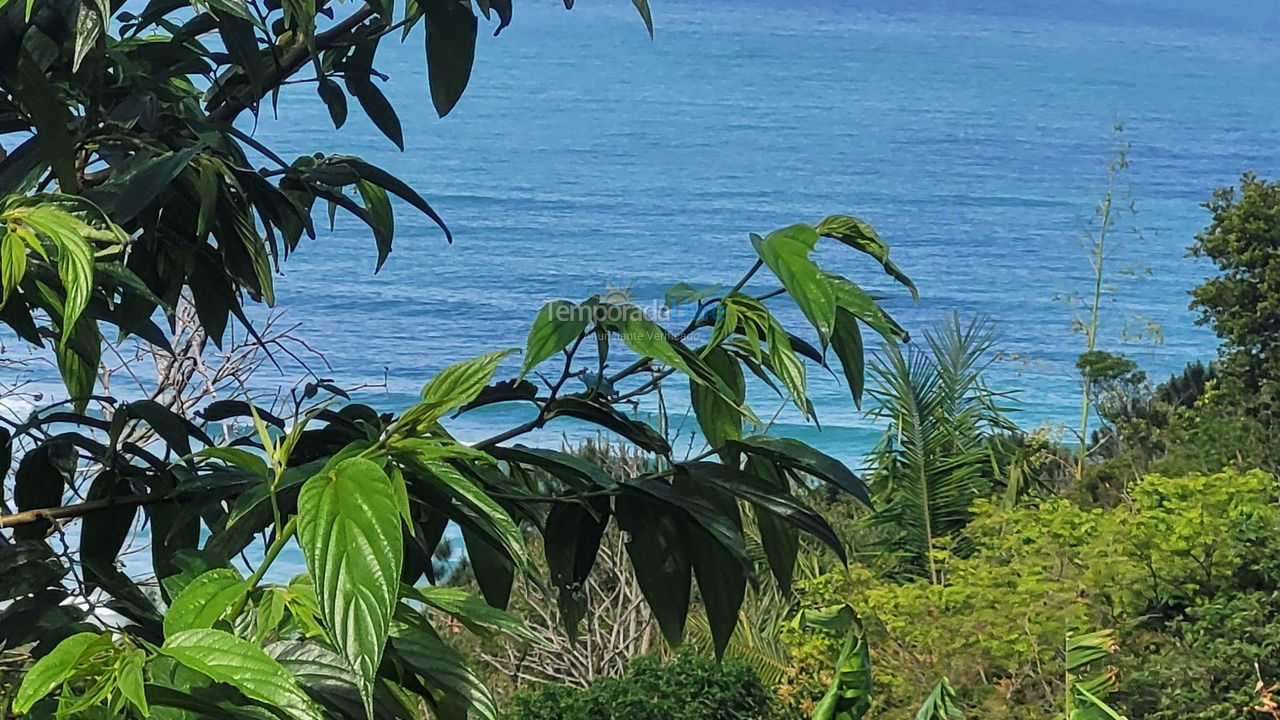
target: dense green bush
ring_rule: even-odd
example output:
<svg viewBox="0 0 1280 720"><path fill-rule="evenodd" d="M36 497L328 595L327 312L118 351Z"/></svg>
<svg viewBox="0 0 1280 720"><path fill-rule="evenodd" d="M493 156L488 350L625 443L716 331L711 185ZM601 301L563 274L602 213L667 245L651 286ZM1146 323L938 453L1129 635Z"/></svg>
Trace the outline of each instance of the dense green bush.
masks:
<svg viewBox="0 0 1280 720"><path fill-rule="evenodd" d="M910 718L939 677L949 677L969 716L1000 720L1041 720L1060 711L1064 665L1063 640L1066 631L1115 628L1121 652L1117 661L1121 691L1115 701L1132 717L1244 717L1260 673L1267 686L1276 681L1275 613L1269 597L1280 589L1280 516L1275 481L1263 472L1252 471L1170 477L1151 475L1129 485L1125 502L1112 508L1085 508L1064 499L1047 500L1036 506L1002 511L995 502L979 501L967 532L974 552L959 558L941 549L934 554L943 583L893 583L862 567L823 576L804 584L803 603L818 606L848 601L862 612L868 628L875 682L873 718ZM821 694L831 641L804 632L789 635L793 670L782 693L803 709Z"/></svg>
<svg viewBox="0 0 1280 720"><path fill-rule="evenodd" d="M721 662L683 650L667 663L649 656L637 658L622 677L599 679L583 690L560 684L549 686L537 692L516 694L505 720L780 720L786 717L777 706L772 694L748 666L731 661Z"/></svg>

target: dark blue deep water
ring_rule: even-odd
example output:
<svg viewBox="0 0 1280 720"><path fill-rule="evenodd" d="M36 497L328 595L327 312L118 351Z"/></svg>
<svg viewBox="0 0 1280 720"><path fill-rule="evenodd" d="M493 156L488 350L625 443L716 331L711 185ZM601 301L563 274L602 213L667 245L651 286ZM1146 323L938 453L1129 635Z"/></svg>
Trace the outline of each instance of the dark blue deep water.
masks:
<svg viewBox="0 0 1280 720"><path fill-rule="evenodd" d="M653 0L657 37L651 42L628 1L581 1L572 12L545 0L518 4L514 23L497 38L482 37L470 87L452 115L436 120L428 99L420 34L379 52L405 127L407 151L401 154L358 113L336 135L310 86L295 86L283 95L279 121L263 116L255 133L293 152L342 151L385 165L416 186L447 219L458 239L450 246L426 218L403 211L395 253L377 276L372 241L357 221L339 219L336 232L306 245L286 263L279 305L332 364L331 377L352 384L387 369L390 387L364 397L389 408L407 404L424 381L441 366L500 347L521 346L536 310L549 298L580 299L612 286L628 286L641 302L658 298L672 282L731 283L754 258L745 236L836 212L854 213L875 224L922 293L919 307L861 255L833 246L821 260L888 297L887 305L915 335L952 310L991 315L1008 356L988 373L993 387L1019 391L1022 425L1074 423L1078 389L1069 372L1083 338L1070 332L1071 310L1053 296L1085 290L1090 269L1078 241L1104 188L1113 122L1124 122L1132 168L1123 176L1139 213L1120 224L1102 346L1137 358L1158 379L1193 359L1212 358L1217 338L1194 324L1186 292L1211 270L1184 253L1208 218L1200 203L1245 171L1280 174L1280 11L1272 1L1096 0L1081 2L890 0L784 2ZM777 426L855 463L876 431L853 407L842 384L816 371L811 384L824 429L819 434L785 412ZM455 426L461 438L475 440L522 418L518 411L496 410L462 417ZM1163 344L1123 341L1138 314L1163 327ZM559 430L535 439L556 443ZM774 410L761 395L760 414Z"/></svg>

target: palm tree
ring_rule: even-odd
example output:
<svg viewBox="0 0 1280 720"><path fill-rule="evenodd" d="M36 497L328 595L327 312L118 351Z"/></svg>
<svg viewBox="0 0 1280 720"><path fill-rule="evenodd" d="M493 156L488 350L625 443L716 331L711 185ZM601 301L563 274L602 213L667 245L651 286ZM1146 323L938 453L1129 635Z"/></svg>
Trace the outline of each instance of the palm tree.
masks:
<svg viewBox="0 0 1280 720"><path fill-rule="evenodd" d="M880 509L870 520L885 533L877 548L898 557L897 572L909 575L925 575L935 584L943 581L933 555L943 538L956 538L969 521L971 503L994 488L999 470L997 435L1018 430L1005 416L1001 395L986 388L981 375L993 360L994 330L991 320L978 315L964 325L956 313L925 333L926 348L885 345L880 358L871 363L873 406L869 412L889 425L871 456L872 478Z"/></svg>

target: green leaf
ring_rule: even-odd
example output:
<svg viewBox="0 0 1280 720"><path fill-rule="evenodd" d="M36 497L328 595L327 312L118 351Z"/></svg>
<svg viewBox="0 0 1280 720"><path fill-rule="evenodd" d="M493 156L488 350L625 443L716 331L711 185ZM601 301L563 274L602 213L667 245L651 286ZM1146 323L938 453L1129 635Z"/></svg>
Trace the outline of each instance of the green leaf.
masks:
<svg viewBox="0 0 1280 720"><path fill-rule="evenodd" d="M796 439L764 436L753 436L731 443L745 452L765 457L784 467L803 472L831 483L854 496L866 505L872 508L872 503L864 483L841 462Z"/></svg>
<svg viewBox="0 0 1280 720"><path fill-rule="evenodd" d="M855 284L841 277L828 274L837 299L837 304L879 333L889 342L908 342L910 338L906 330L881 308L871 296Z"/></svg>
<svg viewBox="0 0 1280 720"><path fill-rule="evenodd" d="M394 108L382 92L367 76L359 77L349 73L345 79L348 92L355 97L370 119L383 135L392 141L400 150L404 151L403 129Z"/></svg>
<svg viewBox="0 0 1280 720"><path fill-rule="evenodd" d="M249 698L277 708L296 720L325 720L320 710L298 685L292 675L259 647L226 632L214 629L192 629L167 638L160 652L220 683L231 685Z"/></svg>
<svg viewBox="0 0 1280 720"><path fill-rule="evenodd" d="M756 521L766 559L771 572L784 594L790 594L800 544L799 533L796 527L774 513L756 511ZM780 471L774 463L763 457L750 457L745 464L746 473L759 479L775 492L790 495L791 483L785 472Z"/></svg>
<svg viewBox="0 0 1280 720"><path fill-rule="evenodd" d="M3 296L0 300L0 304L7 303L11 293L18 287L26 272L28 243L16 232L9 231L0 240L0 282L3 288Z"/></svg>
<svg viewBox="0 0 1280 720"><path fill-rule="evenodd" d="M959 706L955 692L948 678L943 676L934 687L930 694L915 715L915 720L963 720L964 715Z"/></svg>
<svg viewBox="0 0 1280 720"><path fill-rule="evenodd" d="M263 478L269 477L270 471L265 459L259 455L240 448L228 447L209 447L195 453L193 457L200 458L211 458L219 460Z"/></svg>
<svg viewBox="0 0 1280 720"><path fill-rule="evenodd" d="M91 587L98 585L102 575L114 568L117 557L132 530L137 509L134 505L125 504L120 506L107 508L87 515L81 520L80 545L80 558L87 583ZM99 473L92 483L86 496L86 501L98 501L131 494L132 490L127 477L110 467Z"/></svg>
<svg viewBox="0 0 1280 720"><path fill-rule="evenodd" d="M225 568L217 568L201 574L189 583L173 600L164 618L164 635L169 637L186 630L210 628L241 602L251 587L236 570Z"/></svg>
<svg viewBox="0 0 1280 720"><path fill-rule="evenodd" d="M834 327L831 344L840 362L851 394L856 406L860 409L862 396L865 386L865 360L863 340L855 317L845 307L837 307Z"/></svg>
<svg viewBox="0 0 1280 720"><path fill-rule="evenodd" d="M462 527L462 533L468 560L473 574L487 603L496 608L505 609L509 606L510 595L514 580L514 567L508 556L510 551L500 551L489 537L478 533L467 527Z"/></svg>
<svg viewBox="0 0 1280 720"><path fill-rule="evenodd" d="M357 188L362 198L378 250L378 257L375 272L379 271L392 250L392 242L395 231L394 216L388 195L386 190L370 181L361 179L357 184Z"/></svg>
<svg viewBox="0 0 1280 720"><path fill-rule="evenodd" d="M127 222L152 203L162 191L168 188L201 148L199 144L183 150L134 160L116 169L104 184L85 192L86 196L102 208L117 223Z"/></svg>
<svg viewBox="0 0 1280 720"><path fill-rule="evenodd" d="M343 714L338 717L355 718L364 716L364 708L358 685L348 664L342 657L325 647L314 642L290 640L272 643L265 648L266 652L288 670L308 693L327 706L338 708Z"/></svg>
<svg viewBox="0 0 1280 720"><path fill-rule="evenodd" d="M561 396L544 406L544 418L551 419L561 416L567 416L590 422L615 433L630 441L643 450L664 455L671 454L671 448L666 439L656 430L647 424L628 417L609 404L593 397L571 396Z"/></svg>
<svg viewBox="0 0 1280 720"><path fill-rule="evenodd" d="M448 241L452 243L452 234L437 212L415 191L401 180L380 168L365 162L359 158L351 156L333 156L334 160L340 158L345 164L356 171L361 178L377 184L406 202L432 219L444 232Z"/></svg>
<svg viewBox="0 0 1280 720"><path fill-rule="evenodd" d="M767 481L736 468L709 462L687 462L676 465L679 469L700 483L714 486L761 511L771 514L826 544L838 555L843 562L847 562L843 544L834 530L822 516L788 493L783 492Z"/></svg>
<svg viewBox="0 0 1280 720"><path fill-rule="evenodd" d="M738 409L745 401L745 380L740 364L723 348L713 347L705 351L703 358L709 368L720 378L731 393L730 398L725 399L705 384L690 379L690 395L692 407L703 434L711 448L720 449L730 440L742 438L742 417Z"/></svg>
<svg viewBox="0 0 1280 720"><path fill-rule="evenodd" d="M571 639L576 640L578 624L588 611L584 586L594 565L603 535L608 525L608 502L598 498L598 504L590 506L570 503L555 503L548 513L544 533L544 549L550 581L557 591L557 602L563 624Z"/></svg>
<svg viewBox="0 0 1280 720"><path fill-rule="evenodd" d="M462 711L457 717L464 718L471 716L484 720L497 720L497 708L492 696L485 683L469 666L462 655L433 635L420 631L408 630L392 638L392 645L397 655L419 675L428 685L438 689L446 698L461 707Z"/></svg>
<svg viewBox="0 0 1280 720"><path fill-rule="evenodd" d="M0 591L0 602L12 600L41 591L51 586L60 585L60 581L70 570L61 564L47 543L42 540L27 540L6 544L0 551L0 576L6 580Z"/></svg>
<svg viewBox="0 0 1280 720"><path fill-rule="evenodd" d="M78 189L74 154L77 144L73 139L68 127L72 119L72 114L47 76L36 63L23 54L17 64L20 81L13 86L14 99L28 114L35 126L37 145L45 161L52 167L62 192L73 193Z"/></svg>
<svg viewBox="0 0 1280 720"><path fill-rule="evenodd" d="M919 302L918 290L912 281L889 258L889 247L869 224L855 217L844 215L833 215L825 218L817 225L818 235L835 239L847 245L872 256L881 263L886 273L908 288L915 302Z"/></svg>
<svg viewBox="0 0 1280 720"><path fill-rule="evenodd" d="M429 381L422 390L422 412L430 421L434 421L454 409L472 401L482 392L489 383L502 360L517 350L507 349L494 352L447 367Z"/></svg>
<svg viewBox="0 0 1280 720"><path fill-rule="evenodd" d="M298 497L299 541L309 570L314 580L323 616L338 650L355 668L367 709L371 709L373 684L389 630L397 593L403 555L402 537L395 493L384 470L373 462L358 457L347 459L306 481Z"/></svg>
<svg viewBox="0 0 1280 720"><path fill-rule="evenodd" d="M521 379L532 369L555 354L563 350L580 336L587 326L589 315L580 305L564 300L553 300L544 305L539 312L528 334L525 356L519 376Z"/></svg>
<svg viewBox="0 0 1280 720"><path fill-rule="evenodd" d="M747 575L751 568L740 563L734 550L741 548L742 521L738 506L732 495L709 483L699 482L690 471L677 474L673 485L685 496L698 498L719 512L732 526L738 537L737 548L731 549L697 523L686 523L683 528L686 537L685 541L712 636L716 658L721 660L738 623L738 613L745 595Z"/></svg>
<svg viewBox="0 0 1280 720"><path fill-rule="evenodd" d="M569 485L585 489L596 489L612 487L617 484L616 480L609 474L593 463L571 454L559 451L532 447L517 444L509 447L501 446L488 448L488 453L499 460L542 468L553 476Z"/></svg>
<svg viewBox="0 0 1280 720"><path fill-rule="evenodd" d="M146 658L145 652L136 648L131 650L126 654L119 670L116 682L123 696L145 717L151 715L145 691L145 683L143 668Z"/></svg>
<svg viewBox="0 0 1280 720"><path fill-rule="evenodd" d="M836 304L835 294L828 279L816 263L809 257L819 239L818 233L810 225L796 224L771 233L763 239L756 235L751 236L752 243L760 258L779 280L805 316L818 332L820 341L825 348L833 330Z"/></svg>
<svg viewBox="0 0 1280 720"><path fill-rule="evenodd" d="M523 534L509 514L480 487L449 464L435 460L423 460L420 464L430 474L430 478L438 482L447 493L461 501L477 513L482 526L497 547L501 548L516 566L523 570L529 563Z"/></svg>
<svg viewBox="0 0 1280 720"><path fill-rule="evenodd" d="M474 633L482 637L492 637L495 631L533 642L541 642L540 637L534 633L516 616L491 606L480 598L460 588L448 587L425 586L406 588L404 594L406 598L418 600L453 617Z"/></svg>
<svg viewBox="0 0 1280 720"><path fill-rule="evenodd" d="M444 117L453 109L467 86L474 61L478 22L472 10L470 0L419 0L426 17L426 50L431 98L439 116Z"/></svg>
<svg viewBox="0 0 1280 720"><path fill-rule="evenodd" d="M111 646L110 637L90 632L84 632L73 635L63 640L48 654L36 662L27 672L13 701L13 710L20 714L25 713L38 701L57 688L75 672L82 659Z"/></svg>
<svg viewBox="0 0 1280 720"><path fill-rule="evenodd" d="M695 381L707 386L724 399L731 402L733 392L717 374L710 370L701 358L672 337L660 326L648 318L640 308L633 306L620 306L621 319L616 323L616 329L627 346L638 355L650 357L659 362L677 369ZM749 421L759 425L764 425L744 402L738 405L739 412Z"/></svg>
<svg viewBox="0 0 1280 720"><path fill-rule="evenodd" d="M335 129L341 128L346 121L348 110L346 98L339 85L330 78L326 77L321 79L317 89L319 96L326 105Z"/></svg>
<svg viewBox="0 0 1280 720"><path fill-rule="evenodd" d="M649 5L648 0L632 0L633 4L640 14L651 39L654 35L652 14Z"/></svg>
<svg viewBox="0 0 1280 720"><path fill-rule="evenodd" d="M615 498L615 510L621 529L628 535L626 546L639 586L668 642L675 646L681 642L688 611L692 578L690 560L685 551L680 518L677 511L640 493L626 493Z"/></svg>
<svg viewBox="0 0 1280 720"><path fill-rule="evenodd" d="M18 512L60 506L69 479L76 468L78 458L74 447L65 440L55 438L43 443L23 456L14 475L13 496ZM43 540L50 529L46 521L14 527L13 538L17 540Z"/></svg>

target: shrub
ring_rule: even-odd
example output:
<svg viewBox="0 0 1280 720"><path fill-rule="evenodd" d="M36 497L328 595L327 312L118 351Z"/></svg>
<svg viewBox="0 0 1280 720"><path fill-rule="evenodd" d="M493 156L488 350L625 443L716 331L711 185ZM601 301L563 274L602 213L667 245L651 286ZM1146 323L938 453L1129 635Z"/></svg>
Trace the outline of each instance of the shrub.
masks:
<svg viewBox="0 0 1280 720"><path fill-rule="evenodd" d="M1111 508L1083 508L1062 498L1007 511L986 500L974 505L974 520L966 531L974 550L967 558L936 552L942 583L892 583L858 566L848 573L830 573L804 585L802 601L807 607L848 601L864 614L872 650L874 718L910 718L939 677L949 677L969 715L997 720L1039 720L1060 710L1064 664L1062 641L1065 631L1115 627L1121 650L1121 694L1115 701L1136 718L1165 707L1171 714L1150 717L1228 717L1221 707L1242 708L1257 681L1254 661L1268 686L1277 680L1273 625L1279 624L1267 599L1280 589L1280 514L1274 479L1260 471L1167 477L1153 474L1129 485L1127 503ZM830 649L827 641L806 632L788 635L794 669L784 693L801 709L822 691L820 676ZM1188 682L1176 680L1181 666Z"/></svg>
<svg viewBox="0 0 1280 720"><path fill-rule="evenodd" d="M747 665L731 661L720 662L688 651L680 651L671 661L664 663L651 656L637 658L623 676L599 679L583 690L564 685L552 685L533 693L520 693L513 697L513 707L505 716L506 720L723 720L780 720L785 717L777 707L771 693Z"/></svg>

